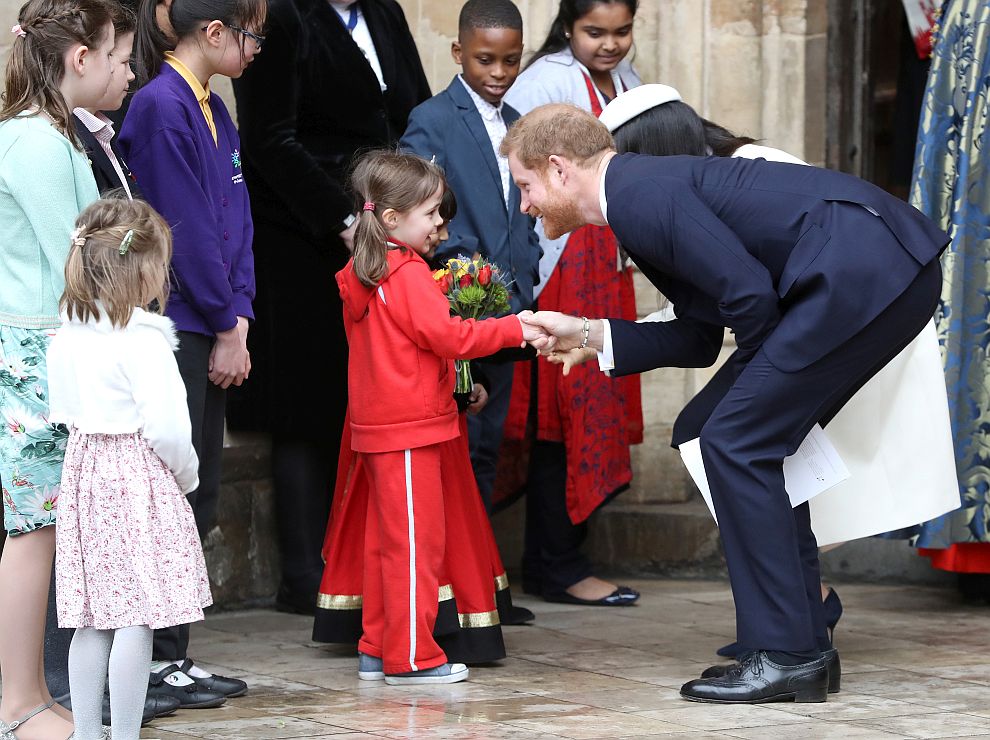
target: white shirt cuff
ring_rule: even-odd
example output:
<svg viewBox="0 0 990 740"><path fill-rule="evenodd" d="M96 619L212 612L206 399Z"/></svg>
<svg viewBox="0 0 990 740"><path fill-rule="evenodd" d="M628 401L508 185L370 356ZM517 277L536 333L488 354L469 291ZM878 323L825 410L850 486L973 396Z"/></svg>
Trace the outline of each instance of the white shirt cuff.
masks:
<svg viewBox="0 0 990 740"><path fill-rule="evenodd" d="M596 353L600 370L607 373L614 369L614 359L611 334L609 321L605 319L602 320L603 338L602 351Z"/></svg>

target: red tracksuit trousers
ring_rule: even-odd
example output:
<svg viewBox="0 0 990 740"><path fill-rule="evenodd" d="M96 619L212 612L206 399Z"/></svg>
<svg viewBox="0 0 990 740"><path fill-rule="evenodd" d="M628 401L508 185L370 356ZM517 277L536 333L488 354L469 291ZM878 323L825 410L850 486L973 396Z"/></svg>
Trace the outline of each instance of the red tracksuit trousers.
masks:
<svg viewBox="0 0 990 740"><path fill-rule="evenodd" d="M439 577L444 558L445 534L440 445L430 445L411 449L381 453L361 453L370 479L370 498L366 524L364 564L363 634L359 642L360 652L383 659L386 674L429 669L447 663L445 654L432 637L438 606Z"/></svg>

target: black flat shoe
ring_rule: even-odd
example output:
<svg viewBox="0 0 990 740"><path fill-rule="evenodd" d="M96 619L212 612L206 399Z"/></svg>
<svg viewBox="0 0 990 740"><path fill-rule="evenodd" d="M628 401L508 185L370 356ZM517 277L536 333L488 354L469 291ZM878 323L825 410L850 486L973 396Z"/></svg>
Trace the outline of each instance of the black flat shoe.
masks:
<svg viewBox="0 0 990 740"><path fill-rule="evenodd" d="M214 674L208 677L198 678L188 673L193 666L193 661L187 658L181 665L180 669L187 675L201 688L213 692L217 692L228 698L240 697L247 693L248 689L247 683L239 679L226 677Z"/></svg>
<svg viewBox="0 0 990 740"><path fill-rule="evenodd" d="M524 625L532 623L535 619L534 613L530 610L520 606L513 605L505 619L500 623L504 626L515 626Z"/></svg>
<svg viewBox="0 0 990 740"><path fill-rule="evenodd" d="M841 692L841 665L838 652L835 648L825 651L821 654L825 659L829 674L828 691L829 695ZM702 672L701 679L718 678L727 675L729 671L739 665L738 663L729 663L731 664L714 665Z"/></svg>
<svg viewBox="0 0 990 740"><path fill-rule="evenodd" d="M598 600L591 600L581 599L570 594L565 591L556 594L544 595L544 599L548 602L580 605L587 606L629 606L635 603L640 597L640 592L625 586L619 586L609 595Z"/></svg>
<svg viewBox="0 0 990 740"><path fill-rule="evenodd" d="M181 686L170 683L165 679L174 672L181 672L179 667L172 664L158 672L151 673L147 697L171 697L178 700L182 709L197 708L208 708L217 707L225 703L227 697L219 692L205 689L195 682Z"/></svg>
<svg viewBox="0 0 990 740"><path fill-rule="evenodd" d="M180 708L179 700L169 695L146 695L143 711L141 725L144 726L156 718L171 715ZM111 726L111 708L109 694L105 694L102 706L102 725ZM71 711L72 707L70 694L58 699L58 703Z"/></svg>
<svg viewBox="0 0 990 740"><path fill-rule="evenodd" d="M714 703L743 704L753 704L783 701L793 701L797 703L818 703L827 701L829 675L825 657L820 657L813 661L793 666L782 666L770 660L763 650L749 653L723 676L714 678L700 678L684 684L680 691L682 697L692 701Z"/></svg>

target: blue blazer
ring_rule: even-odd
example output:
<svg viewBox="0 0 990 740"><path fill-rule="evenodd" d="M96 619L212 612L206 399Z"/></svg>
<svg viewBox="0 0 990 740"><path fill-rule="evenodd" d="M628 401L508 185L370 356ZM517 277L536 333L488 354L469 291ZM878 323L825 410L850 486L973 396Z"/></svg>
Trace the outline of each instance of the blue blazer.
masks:
<svg viewBox="0 0 990 740"><path fill-rule="evenodd" d="M697 367L712 365L719 352L724 326L734 330L738 350L733 357L739 372L761 347L772 364L786 373L799 371L837 348L862 329L906 289L925 265L938 258L950 238L918 210L859 178L819 168L739 158L657 157L628 154L615 157L608 165L605 180L608 221L619 241L653 284L673 302L677 320L665 323L611 322L616 374L627 374L664 366Z"/></svg>
<svg viewBox="0 0 990 740"><path fill-rule="evenodd" d="M528 308L533 304L533 287L539 280L539 260L542 253L532 218L520 212L520 192L511 178L507 209L503 195L501 176L489 135L472 99L461 81L456 77L445 90L419 105L411 113L400 147L427 159L433 158L444 169L449 184L457 199L457 214L448 227L449 240L438 248L438 256L449 257L477 252L501 267L514 283L511 290L513 312ZM518 112L504 104L501 110L507 127L520 117Z"/></svg>

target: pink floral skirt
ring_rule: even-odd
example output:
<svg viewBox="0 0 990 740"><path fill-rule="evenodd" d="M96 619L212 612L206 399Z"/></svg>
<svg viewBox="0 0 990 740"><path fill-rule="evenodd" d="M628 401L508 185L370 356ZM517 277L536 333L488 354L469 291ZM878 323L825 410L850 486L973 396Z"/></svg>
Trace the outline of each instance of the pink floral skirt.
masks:
<svg viewBox="0 0 990 740"><path fill-rule="evenodd" d="M155 629L203 620L202 608L212 603L204 556L191 508L168 468L139 434L87 434L71 430L63 466L56 538L56 593L59 626L109 629L143 624Z"/></svg>

